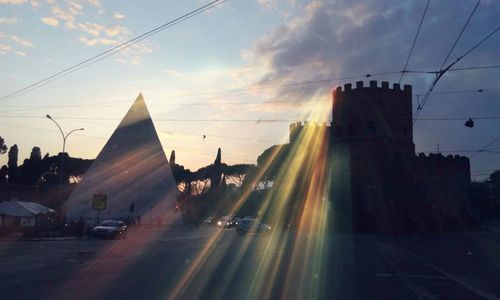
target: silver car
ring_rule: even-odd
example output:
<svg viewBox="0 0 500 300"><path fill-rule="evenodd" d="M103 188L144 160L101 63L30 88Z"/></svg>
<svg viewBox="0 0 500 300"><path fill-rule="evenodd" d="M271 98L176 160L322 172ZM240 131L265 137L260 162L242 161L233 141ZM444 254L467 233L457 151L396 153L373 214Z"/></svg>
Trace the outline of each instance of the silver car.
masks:
<svg viewBox="0 0 500 300"><path fill-rule="evenodd" d="M95 227L92 232L92 237L96 238L115 239L124 239L127 233L127 228L126 224L122 221L110 220L104 220L100 225Z"/></svg>
<svg viewBox="0 0 500 300"><path fill-rule="evenodd" d="M266 234L271 232L271 226L268 225L260 222L259 220L255 219L242 219L237 222L236 229L237 234L241 236L250 233L259 233Z"/></svg>

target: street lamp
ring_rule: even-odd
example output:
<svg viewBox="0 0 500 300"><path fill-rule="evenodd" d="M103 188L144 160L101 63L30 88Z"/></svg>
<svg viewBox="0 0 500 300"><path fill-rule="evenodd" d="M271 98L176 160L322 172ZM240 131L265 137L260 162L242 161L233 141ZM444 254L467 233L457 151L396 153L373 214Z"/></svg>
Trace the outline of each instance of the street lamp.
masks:
<svg viewBox="0 0 500 300"><path fill-rule="evenodd" d="M63 149L62 153L64 154L65 152L65 148L66 140L70 134L76 131L80 131L85 129L83 128L74 129L70 131L66 134L65 135L62 129L59 125L51 116L47 114L46 117L55 123L59 130L63 138Z"/></svg>
<svg viewBox="0 0 500 300"><path fill-rule="evenodd" d="M64 169L64 163L65 147L66 141L70 134L76 131L80 131L85 129L83 128L74 129L65 134L59 124L48 114L47 113L46 117L55 123L59 130L63 138L63 148L61 158L61 170L59 178L59 185L62 193L63 188L62 185ZM61 212L60 217L63 219L64 212Z"/></svg>
<svg viewBox="0 0 500 300"><path fill-rule="evenodd" d="M60 126L51 116L47 114L46 117L55 123L61 133L61 134L63 138L63 147L61 159L61 167L60 180L60 184L62 184L62 178L64 171L64 161L65 147L66 141L69 135L74 132L84 130L84 128L73 129L66 134L65 134Z"/></svg>

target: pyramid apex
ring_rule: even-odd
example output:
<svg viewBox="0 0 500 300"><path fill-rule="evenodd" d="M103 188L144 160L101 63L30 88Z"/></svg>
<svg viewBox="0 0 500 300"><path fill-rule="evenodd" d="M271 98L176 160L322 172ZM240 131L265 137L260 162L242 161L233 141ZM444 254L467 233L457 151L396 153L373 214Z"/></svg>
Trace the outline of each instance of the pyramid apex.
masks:
<svg viewBox="0 0 500 300"><path fill-rule="evenodd" d="M151 117L147 108L147 107L141 91L137 97L120 123L118 127L128 126L139 122L148 120L151 121Z"/></svg>

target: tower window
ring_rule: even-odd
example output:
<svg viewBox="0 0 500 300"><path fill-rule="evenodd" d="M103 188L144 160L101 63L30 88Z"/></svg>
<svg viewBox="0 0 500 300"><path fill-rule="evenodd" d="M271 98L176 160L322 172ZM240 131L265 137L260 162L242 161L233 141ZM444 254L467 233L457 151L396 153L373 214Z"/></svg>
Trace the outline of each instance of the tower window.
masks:
<svg viewBox="0 0 500 300"><path fill-rule="evenodd" d="M348 133L350 136L354 136L357 135L357 127L355 123L351 123L350 125L349 123L348 129Z"/></svg>
<svg viewBox="0 0 500 300"><path fill-rule="evenodd" d="M376 125L374 121L368 121L366 127L368 133L373 135L374 134L376 133Z"/></svg>

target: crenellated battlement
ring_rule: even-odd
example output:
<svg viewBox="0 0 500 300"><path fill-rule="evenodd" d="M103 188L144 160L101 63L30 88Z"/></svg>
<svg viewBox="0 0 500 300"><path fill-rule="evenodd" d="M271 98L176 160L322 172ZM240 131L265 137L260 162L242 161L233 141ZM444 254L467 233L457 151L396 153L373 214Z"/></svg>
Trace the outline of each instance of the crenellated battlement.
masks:
<svg viewBox="0 0 500 300"><path fill-rule="evenodd" d="M446 156L441 153L430 153L427 155L424 153L419 153L417 156L418 159L431 161L436 162L443 162L441 161L450 162L461 162L468 161L468 158L464 156L456 155L448 155Z"/></svg>
<svg viewBox="0 0 500 300"><path fill-rule="evenodd" d="M445 156L440 153L431 153L427 155L423 153L419 153L415 158L416 167L420 172L422 174L426 174L430 176L439 176L448 175L452 177L459 177L460 174L469 176L470 181L470 162L468 157L457 155L449 155Z"/></svg>
<svg viewBox="0 0 500 300"><path fill-rule="evenodd" d="M402 90L400 84L394 83L390 89L388 81L382 81L379 87L377 80L370 80L368 86L364 86L364 81L357 81L354 88L351 83L345 84L342 89L342 86L337 87L333 92L334 94L339 93L347 93L359 91L364 91L367 89L371 89L370 93L373 93L373 89L376 89L382 92L400 92L409 93L411 96L412 89L411 85L404 85Z"/></svg>
<svg viewBox="0 0 500 300"><path fill-rule="evenodd" d="M296 138L301 132L309 130L323 131L325 134L329 134L331 129L331 125L326 122L321 122L300 121L292 123L291 123L289 127L289 137L290 143L294 142Z"/></svg>

